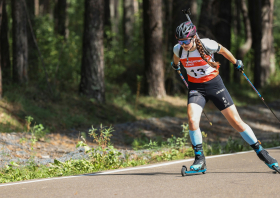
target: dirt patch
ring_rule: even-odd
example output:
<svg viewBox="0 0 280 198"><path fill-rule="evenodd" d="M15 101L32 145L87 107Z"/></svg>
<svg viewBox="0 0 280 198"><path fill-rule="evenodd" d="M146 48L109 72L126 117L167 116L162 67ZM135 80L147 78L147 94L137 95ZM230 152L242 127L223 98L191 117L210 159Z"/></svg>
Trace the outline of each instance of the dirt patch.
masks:
<svg viewBox="0 0 280 198"><path fill-rule="evenodd" d="M59 158L74 151L77 143L81 140L79 131L72 130L65 134L48 134L44 140L45 141L38 141L33 147L27 140L31 138L30 134L24 133L0 133L0 161L5 162L12 159L28 160L32 155L40 159L50 159ZM114 130L112 138L115 147L119 149L126 149L130 150L132 148L127 143L127 139L132 140L144 134L148 138L159 136L165 139L169 138L173 135L178 137L181 136L182 127L181 125L188 122L187 118L164 117L162 118L153 118L113 125ZM241 117L253 130L257 137L261 141L270 141L278 135L280 134L280 125L278 121L268 109L263 104L237 108ZM214 142L218 140L221 142L226 142L230 135L233 139L237 138L241 138L240 134L231 127L223 116L219 111L206 112L213 125L211 126L204 115L202 115L201 122L201 130L208 134L208 141ZM269 104L279 118L280 116L280 100ZM89 137L86 142L92 147L96 146Z"/></svg>

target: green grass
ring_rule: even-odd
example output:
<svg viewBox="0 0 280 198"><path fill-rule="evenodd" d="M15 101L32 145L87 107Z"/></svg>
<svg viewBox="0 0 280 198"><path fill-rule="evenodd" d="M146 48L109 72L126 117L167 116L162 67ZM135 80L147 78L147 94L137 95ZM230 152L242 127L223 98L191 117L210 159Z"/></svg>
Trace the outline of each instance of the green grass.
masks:
<svg viewBox="0 0 280 198"><path fill-rule="evenodd" d="M129 156L125 156L125 158L118 158L122 154L110 145L110 141L111 133L113 129L104 127L98 132L93 127L89 132L90 136L94 137L94 141L99 145L95 148L91 148L82 141L77 144L77 148L83 146L90 155L90 159L72 160L64 162L59 162L58 160L54 160L54 162L47 165L38 166L31 159L29 165L20 167L19 165L14 162L2 169L0 169L0 183L5 183L33 179L54 177L92 173L107 170L143 165L172 160L183 159L194 156L192 148L186 148L186 145L190 145L190 141L188 137L188 126L183 124L182 137L173 137L169 140L160 144L155 141L150 141L150 143L146 145L146 149L150 149L150 152L131 158ZM234 140L229 138L225 145L221 145L220 143L208 144L207 139L207 134L202 133L204 140L203 147L205 155L213 155L237 152L251 150L250 146L242 140ZM273 141L261 144L266 148L272 147L280 145L280 138L279 135L272 138Z"/></svg>
<svg viewBox="0 0 280 198"><path fill-rule="evenodd" d="M129 167L133 167L141 165L151 164L164 161L168 161L188 158L194 156L192 148L183 149L185 148L158 148L154 151L151 151L151 153L132 159L127 158L122 160L118 160L110 166L108 167L100 165L97 166L94 159L92 158L89 160L70 160L64 163L56 161L52 164L39 166L34 163L30 159L30 165L23 167L18 167L16 163L13 163L5 168L0 170L0 183L4 183L27 180L34 179L56 177L74 175L84 174L97 172L107 170ZM223 146L219 144L209 145L206 143L203 145L205 154L208 155L213 155L220 154L231 153L250 150L249 146L242 144L240 144L241 140L232 140L230 139L227 144ZM267 143L263 143L263 147L271 147L280 145L279 138L277 141ZM110 158L118 157L117 152ZM159 150L163 149L163 151ZM261 161L258 163L262 163Z"/></svg>

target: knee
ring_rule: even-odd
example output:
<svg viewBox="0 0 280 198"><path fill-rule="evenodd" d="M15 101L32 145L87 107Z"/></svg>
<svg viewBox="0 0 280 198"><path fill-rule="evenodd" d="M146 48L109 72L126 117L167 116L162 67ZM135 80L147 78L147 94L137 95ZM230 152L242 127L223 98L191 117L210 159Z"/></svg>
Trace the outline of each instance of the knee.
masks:
<svg viewBox="0 0 280 198"><path fill-rule="evenodd" d="M249 128L251 127L245 123L242 121L241 121L238 126L239 126L241 132L242 132L248 129Z"/></svg>
<svg viewBox="0 0 280 198"><path fill-rule="evenodd" d="M190 118L189 119L189 129L191 130L195 130L199 127L199 123L198 119L196 119L192 117Z"/></svg>
<svg viewBox="0 0 280 198"><path fill-rule="evenodd" d="M247 127L247 123L246 125L240 118L235 118L234 121L236 130L240 132L242 132L246 130Z"/></svg>

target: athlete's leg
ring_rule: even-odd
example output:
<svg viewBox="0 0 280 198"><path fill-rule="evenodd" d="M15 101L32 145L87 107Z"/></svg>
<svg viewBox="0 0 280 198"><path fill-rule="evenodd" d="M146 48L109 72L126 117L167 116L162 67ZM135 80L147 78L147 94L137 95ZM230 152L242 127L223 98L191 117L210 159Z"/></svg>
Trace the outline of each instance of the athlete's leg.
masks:
<svg viewBox="0 0 280 198"><path fill-rule="evenodd" d="M201 116L203 110L201 106L195 103L189 103L187 109L189 125L189 130L192 130L193 131L198 129L199 127L200 120Z"/></svg>
<svg viewBox="0 0 280 198"><path fill-rule="evenodd" d="M249 126L243 122L239 115L235 106L236 105L233 105L221 111L223 115L224 115L231 125L234 128L240 133L243 138L255 151L260 159L265 162L265 163L269 168L273 169L273 165L274 166L278 168L279 167L277 161L277 160L270 156L268 152L261 146L256 137L250 126Z"/></svg>
<svg viewBox="0 0 280 198"><path fill-rule="evenodd" d="M229 107L221 111L221 112L225 117L233 128L237 130L239 132L244 132L242 131L246 130L247 125L244 123L240 117L234 104Z"/></svg>
<svg viewBox="0 0 280 198"><path fill-rule="evenodd" d="M187 110L189 122L189 133L192 143L194 151L195 157L195 159L193 165L189 168L192 170L196 171L200 170L204 170L206 168L205 157L203 152L202 143L202 136L201 131L199 127L200 120L203 109L207 101L205 97L205 90L200 87L196 87L196 85L191 85L190 83L190 90L188 96L188 108Z"/></svg>
<svg viewBox="0 0 280 198"><path fill-rule="evenodd" d="M267 151L263 149L263 148L257 140L257 139L252 129L247 124L243 122L239 115L235 106L229 93L222 82L223 81L221 81L211 84L207 87L207 97L208 97L212 100L215 105L221 112L225 117L233 128L237 130L245 141L254 149L260 159L265 162L265 163L269 168L273 169L273 167L275 167L279 168L277 161L269 155Z"/></svg>
<svg viewBox="0 0 280 198"><path fill-rule="evenodd" d="M228 91L221 80L219 81L208 85L207 90L207 96L212 100L215 105L221 112L225 117L233 128L237 130L242 136L245 140L245 141L251 145L257 142L257 140L252 130L248 125L243 122L239 115L231 97Z"/></svg>
<svg viewBox="0 0 280 198"><path fill-rule="evenodd" d="M243 122L239 115L235 106L236 105L231 105L231 106L221 111L221 112L225 117L233 128L237 130L246 142L250 145L252 145L256 143L257 141L257 139L255 135L250 126L249 126Z"/></svg>
<svg viewBox="0 0 280 198"><path fill-rule="evenodd" d="M190 166L190 170L196 171L200 170L204 170L206 167L205 157L203 152L202 143L202 135L199 126L201 115L203 108L199 105L195 103L189 103L188 106L189 129L189 133L192 143L194 151L195 156L195 160L191 167Z"/></svg>
<svg viewBox="0 0 280 198"><path fill-rule="evenodd" d="M188 106L187 110L189 123L189 133L193 146L195 146L199 144L202 144L202 137L201 132L199 126L201 115L204 107L207 101L207 100L204 96L204 91L202 90L190 90L188 96Z"/></svg>

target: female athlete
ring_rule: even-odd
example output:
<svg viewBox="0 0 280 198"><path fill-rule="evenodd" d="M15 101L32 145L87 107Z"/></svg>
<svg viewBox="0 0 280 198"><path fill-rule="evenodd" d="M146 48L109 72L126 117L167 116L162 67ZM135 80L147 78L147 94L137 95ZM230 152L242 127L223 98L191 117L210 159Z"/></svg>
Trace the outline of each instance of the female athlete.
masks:
<svg viewBox="0 0 280 198"><path fill-rule="evenodd" d="M250 126L243 122L239 115L231 97L222 80L219 74L219 62L214 62L214 53L218 53L222 55L232 63L233 63L236 69L242 72L244 67L241 61L235 59L231 52L224 47L213 40L207 39L198 39L196 32L196 26L189 22L184 22L177 27L176 32L176 39L178 40L178 44L174 46L174 53L172 67L176 70L180 70L180 61L187 72L189 87L187 112L189 120L189 132L195 155L195 160L192 166L190 167L191 171L197 171L206 169L206 164L202 146L202 134L199 126L201 114L205 105L208 100L212 101L225 117L233 128L239 132L244 140L254 149L260 159L271 169L277 168L279 171L279 167L277 161L269 155L267 151L261 146Z"/></svg>

